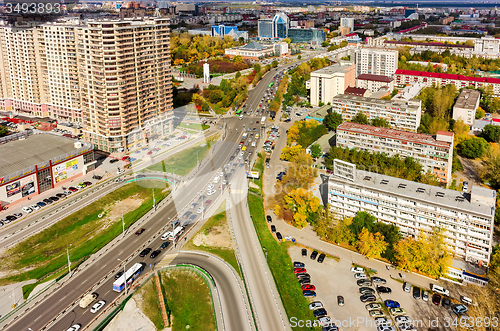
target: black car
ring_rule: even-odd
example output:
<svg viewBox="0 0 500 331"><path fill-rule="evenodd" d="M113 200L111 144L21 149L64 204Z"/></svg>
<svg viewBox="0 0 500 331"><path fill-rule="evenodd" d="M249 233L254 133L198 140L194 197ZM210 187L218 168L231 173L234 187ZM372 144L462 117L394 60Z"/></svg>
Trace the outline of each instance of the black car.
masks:
<svg viewBox="0 0 500 331"><path fill-rule="evenodd" d="M299 284L301 285L310 284L311 282L310 278L302 278L299 280Z"/></svg>
<svg viewBox="0 0 500 331"><path fill-rule="evenodd" d="M277 238L280 242L282 240L282 236L280 232L277 232L276 235Z"/></svg>
<svg viewBox="0 0 500 331"><path fill-rule="evenodd" d="M301 252L303 257L307 256L307 249L303 248Z"/></svg>
<svg viewBox="0 0 500 331"><path fill-rule="evenodd" d="M315 260L319 253L317 251L313 251L310 257L312 260Z"/></svg>
<svg viewBox="0 0 500 331"><path fill-rule="evenodd" d="M274 233L276 233L276 229L275 225L271 225L271 231Z"/></svg>
<svg viewBox="0 0 500 331"><path fill-rule="evenodd" d="M269 215L266 216L267 222L272 222L272 217Z"/></svg>
<svg viewBox="0 0 500 331"><path fill-rule="evenodd" d="M11 215L4 217L10 222L11 222L17 219L17 217Z"/></svg>
<svg viewBox="0 0 500 331"><path fill-rule="evenodd" d="M193 213L191 211L187 211L187 212L183 214L184 219L185 218L187 218Z"/></svg>
<svg viewBox="0 0 500 331"><path fill-rule="evenodd" d="M298 273L300 274L296 274L296 278L299 279L306 278L310 278L310 275L307 273Z"/></svg>
<svg viewBox="0 0 500 331"><path fill-rule="evenodd" d="M194 215L191 215L189 219L192 221L198 216L196 214L192 214Z"/></svg>
<svg viewBox="0 0 500 331"><path fill-rule="evenodd" d="M362 294L374 294L375 292L375 290L371 288L367 287L360 287L359 289L359 293Z"/></svg>
<svg viewBox="0 0 500 331"><path fill-rule="evenodd" d="M372 294L364 294L360 296L360 300L363 302L372 302L376 301L376 297Z"/></svg>
<svg viewBox="0 0 500 331"><path fill-rule="evenodd" d="M160 249L164 249L169 246L170 242L169 241L165 241L160 247Z"/></svg>
<svg viewBox="0 0 500 331"><path fill-rule="evenodd" d="M415 286L413 288L413 298L416 299L420 299L421 293L420 288Z"/></svg>
<svg viewBox="0 0 500 331"><path fill-rule="evenodd" d="M59 200L59 198L54 196L48 198L55 202Z"/></svg>
<svg viewBox="0 0 500 331"><path fill-rule="evenodd" d="M357 280L357 285L360 286L370 286L374 285L371 283L373 282L368 279L361 279Z"/></svg>
<svg viewBox="0 0 500 331"><path fill-rule="evenodd" d="M389 287L383 286L377 286L376 288L378 293L384 293L388 294L392 293L392 291Z"/></svg>
<svg viewBox="0 0 500 331"><path fill-rule="evenodd" d="M56 196L60 198L62 198L66 197L66 194L62 193L57 193Z"/></svg>
<svg viewBox="0 0 500 331"><path fill-rule="evenodd" d="M320 308L315 310L314 309L313 313L315 317L320 317L325 316L327 315L327 311L323 308Z"/></svg>
<svg viewBox="0 0 500 331"><path fill-rule="evenodd" d="M125 272L121 271L117 273L114 277L115 280L121 277L124 273Z"/></svg>
<svg viewBox="0 0 500 331"><path fill-rule="evenodd" d="M441 296L438 294L434 294L432 297L432 302L436 305L440 305L441 301Z"/></svg>
<svg viewBox="0 0 500 331"><path fill-rule="evenodd" d="M445 308L450 308L451 302L451 300L449 298L445 297L442 300L442 306Z"/></svg>
<svg viewBox="0 0 500 331"><path fill-rule="evenodd" d="M141 252L139 255L140 257L144 257L152 251L152 249L151 248L147 248L142 251Z"/></svg>
<svg viewBox="0 0 500 331"><path fill-rule="evenodd" d="M102 176L96 175L95 174L92 178L97 180L101 180L102 178Z"/></svg>
<svg viewBox="0 0 500 331"><path fill-rule="evenodd" d="M117 159L112 159L111 158L110 163L114 163L120 161Z"/></svg>
<svg viewBox="0 0 500 331"><path fill-rule="evenodd" d="M325 254L321 253L318 258L317 261L318 263L322 263L324 260L326 256Z"/></svg>
<svg viewBox="0 0 500 331"><path fill-rule="evenodd" d="M342 296L337 296L337 301L339 306L344 306L344 297Z"/></svg>
<svg viewBox="0 0 500 331"><path fill-rule="evenodd" d="M152 252L150 256L151 259L153 259L157 257L161 252L161 250L156 250Z"/></svg>
<svg viewBox="0 0 500 331"><path fill-rule="evenodd" d="M386 284L386 280L382 278L378 277L374 276L376 277L373 277L371 278L373 282L377 283Z"/></svg>
<svg viewBox="0 0 500 331"><path fill-rule="evenodd" d="M53 203L53 201L47 198L43 200L44 203L49 204Z"/></svg>

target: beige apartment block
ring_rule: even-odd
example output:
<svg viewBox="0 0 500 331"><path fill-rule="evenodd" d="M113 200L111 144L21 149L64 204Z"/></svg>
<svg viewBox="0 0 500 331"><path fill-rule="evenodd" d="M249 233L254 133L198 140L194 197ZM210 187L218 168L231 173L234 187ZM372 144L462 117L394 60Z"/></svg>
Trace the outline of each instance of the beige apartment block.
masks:
<svg viewBox="0 0 500 331"><path fill-rule="evenodd" d="M355 68L353 63L340 61L342 62L312 72L310 80L306 83L306 87L310 89L310 102L312 106L317 106L321 103L326 104L332 101L333 97L339 94L343 94L347 87L354 87L355 83Z"/></svg>

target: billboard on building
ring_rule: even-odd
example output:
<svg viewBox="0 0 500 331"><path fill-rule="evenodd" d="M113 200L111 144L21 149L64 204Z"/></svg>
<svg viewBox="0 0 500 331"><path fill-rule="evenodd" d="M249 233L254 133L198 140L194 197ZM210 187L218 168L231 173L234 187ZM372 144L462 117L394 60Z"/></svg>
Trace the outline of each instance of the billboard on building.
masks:
<svg viewBox="0 0 500 331"><path fill-rule="evenodd" d="M54 167L54 178L56 183L60 182L66 179L67 179L66 164L67 163L62 163L55 166Z"/></svg>
<svg viewBox="0 0 500 331"><path fill-rule="evenodd" d="M34 186L35 176L33 175L29 176L28 176L22 179L20 184L21 186L22 197L25 197L34 193L35 193L35 184Z"/></svg>
<svg viewBox="0 0 500 331"><path fill-rule="evenodd" d="M259 179L260 175L261 174L257 171L248 171L246 172L247 178L250 178Z"/></svg>
<svg viewBox="0 0 500 331"><path fill-rule="evenodd" d="M21 192L21 185L19 180L8 185L6 185L6 191L7 197L10 197L17 194Z"/></svg>

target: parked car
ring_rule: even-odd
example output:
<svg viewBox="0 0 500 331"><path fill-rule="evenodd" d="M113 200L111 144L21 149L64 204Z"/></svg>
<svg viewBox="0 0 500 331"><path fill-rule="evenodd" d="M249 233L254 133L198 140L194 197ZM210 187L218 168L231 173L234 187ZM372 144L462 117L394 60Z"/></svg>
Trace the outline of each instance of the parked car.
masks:
<svg viewBox="0 0 500 331"><path fill-rule="evenodd" d="M297 274L301 273L305 273L308 271L304 268L294 268L294 273Z"/></svg>
<svg viewBox="0 0 500 331"><path fill-rule="evenodd" d="M310 258L313 260L315 260L319 253L317 251L313 251L311 254Z"/></svg>
<svg viewBox="0 0 500 331"><path fill-rule="evenodd" d="M306 284L302 285L301 287L303 291L307 290L311 290L314 291L316 289L314 285Z"/></svg>
<svg viewBox="0 0 500 331"><path fill-rule="evenodd" d="M370 279L375 283L386 284L386 280L382 278L375 276Z"/></svg>
<svg viewBox="0 0 500 331"><path fill-rule="evenodd" d="M52 204L53 202L51 199L47 198L42 200L44 201L43 202L47 204Z"/></svg>
<svg viewBox="0 0 500 331"><path fill-rule="evenodd" d="M72 192L74 192L78 191L78 189L74 187L69 187L68 190Z"/></svg>
<svg viewBox="0 0 500 331"><path fill-rule="evenodd" d="M76 331L80 330L81 326L82 325L78 323L73 325L68 329L66 330L68 331Z"/></svg>
<svg viewBox="0 0 500 331"><path fill-rule="evenodd" d="M356 273L355 275L354 273L354 278L359 279L365 279L367 278L366 274L362 273Z"/></svg>
<svg viewBox="0 0 500 331"><path fill-rule="evenodd" d="M318 258L317 261L318 263L322 263L324 260L326 256L325 254L321 253Z"/></svg>
<svg viewBox="0 0 500 331"><path fill-rule="evenodd" d="M42 202L37 202L37 205L41 207L42 207L46 206L46 203Z"/></svg>
<svg viewBox="0 0 500 331"><path fill-rule="evenodd" d="M459 305L455 305L452 307L452 311L457 315L461 315L465 314L468 310L467 306L466 306L462 304L457 304Z"/></svg>
<svg viewBox="0 0 500 331"><path fill-rule="evenodd" d="M421 293L420 288L415 286L413 288L413 298L416 299L420 299Z"/></svg>
<svg viewBox="0 0 500 331"><path fill-rule="evenodd" d="M293 262L294 269L295 268L304 268L305 266L305 264L301 262Z"/></svg>
<svg viewBox="0 0 500 331"><path fill-rule="evenodd" d="M317 292L313 291L305 290L307 291L303 291L303 296L306 297L316 297L316 293Z"/></svg>
<svg viewBox="0 0 500 331"><path fill-rule="evenodd" d="M59 199L59 198L55 196L52 196L48 198L54 202L58 201Z"/></svg>
<svg viewBox="0 0 500 331"><path fill-rule="evenodd" d="M371 288L367 287L360 287L359 289L359 293L362 294L374 294L375 292L375 290Z"/></svg>
<svg viewBox="0 0 500 331"><path fill-rule="evenodd" d="M152 249L151 248L147 248L145 249L142 251L141 251L139 255L140 257L144 257L151 252Z"/></svg>
<svg viewBox="0 0 500 331"><path fill-rule="evenodd" d="M303 257L307 256L307 249L303 248L301 251L301 253Z"/></svg>
<svg viewBox="0 0 500 331"><path fill-rule="evenodd" d="M110 163L114 163L120 161L118 159L112 158L110 161ZM150 152L148 155L151 154Z"/></svg>
<svg viewBox="0 0 500 331"><path fill-rule="evenodd" d="M387 326L391 324L392 323L390 319L386 317L377 317L379 318L375 318L375 324L378 326Z"/></svg>
<svg viewBox="0 0 500 331"><path fill-rule="evenodd" d="M369 313L372 318L375 318L384 316L384 314L382 310L371 310Z"/></svg>
<svg viewBox="0 0 500 331"><path fill-rule="evenodd" d="M386 300L385 299L384 304L387 308L399 308L400 306L400 305L397 301L391 300Z"/></svg>
<svg viewBox="0 0 500 331"><path fill-rule="evenodd" d="M310 278L310 275L307 273L299 273L301 274L296 274L296 278L299 279L306 278Z"/></svg>
<svg viewBox="0 0 500 331"><path fill-rule="evenodd" d="M377 286L376 288L378 293L380 293L391 294L392 292L392 291L389 287L383 286Z"/></svg>
<svg viewBox="0 0 500 331"><path fill-rule="evenodd" d="M313 313L315 317L319 317L328 315L327 314L327 312L324 308L320 308L315 310L314 309Z"/></svg>
<svg viewBox="0 0 500 331"><path fill-rule="evenodd" d="M267 222L272 222L272 217L269 215L266 216Z"/></svg>
<svg viewBox="0 0 500 331"><path fill-rule="evenodd" d="M339 295L338 297L337 295L337 302L339 306L344 306L344 297Z"/></svg>
<svg viewBox="0 0 500 331"><path fill-rule="evenodd" d="M436 305L440 305L441 301L441 296L438 294L434 294L432 297L432 303Z"/></svg>
<svg viewBox="0 0 500 331"><path fill-rule="evenodd" d="M365 294L364 294L360 296L361 303L362 302L372 302L376 301L376 297L372 294L367 294L369 293Z"/></svg>
<svg viewBox="0 0 500 331"><path fill-rule="evenodd" d="M442 300L442 305L443 307L448 309L449 307L450 309L451 302L449 298L448 297L444 297Z"/></svg>
<svg viewBox="0 0 500 331"><path fill-rule="evenodd" d="M315 301L309 304L309 309L311 310L320 309L318 308L323 308L323 304L319 301Z"/></svg>
<svg viewBox="0 0 500 331"><path fill-rule="evenodd" d="M372 286L372 281L368 279L360 279L358 280L357 281L357 285L360 286Z"/></svg>
<svg viewBox="0 0 500 331"><path fill-rule="evenodd" d="M428 292L423 290L422 293L422 300L426 302L430 299L429 298Z"/></svg>
<svg viewBox="0 0 500 331"><path fill-rule="evenodd" d="M365 273L365 272L364 268L358 267L351 267L351 272L358 273Z"/></svg>
<svg viewBox="0 0 500 331"><path fill-rule="evenodd" d="M310 284L311 281L310 278L302 278L299 280L299 284L302 285L306 284Z"/></svg>
<svg viewBox="0 0 500 331"><path fill-rule="evenodd" d="M369 303L371 304L367 304L365 307L367 310L380 309L382 308L382 305L378 303Z"/></svg>
<svg viewBox="0 0 500 331"><path fill-rule="evenodd" d="M31 213L33 210L29 207L22 207L22 210L27 213Z"/></svg>
<svg viewBox="0 0 500 331"><path fill-rule="evenodd" d="M280 232L278 232L277 231L276 236L278 240L278 241L282 241L282 236Z"/></svg>
<svg viewBox="0 0 500 331"><path fill-rule="evenodd" d="M34 210L38 210L42 208L37 204L32 204L34 205L30 205L30 208Z"/></svg>
<svg viewBox="0 0 500 331"><path fill-rule="evenodd" d="M390 308L390 310L389 311L392 316L399 316L406 315L406 313L407 313L405 309L401 308L397 307L399 308Z"/></svg>
<svg viewBox="0 0 500 331"><path fill-rule="evenodd" d="M403 289L404 291L409 293L411 289L411 285L407 282L404 282L403 287Z"/></svg>
<svg viewBox="0 0 500 331"><path fill-rule="evenodd" d="M275 225L271 225L271 231L274 233L276 233L276 229Z"/></svg>

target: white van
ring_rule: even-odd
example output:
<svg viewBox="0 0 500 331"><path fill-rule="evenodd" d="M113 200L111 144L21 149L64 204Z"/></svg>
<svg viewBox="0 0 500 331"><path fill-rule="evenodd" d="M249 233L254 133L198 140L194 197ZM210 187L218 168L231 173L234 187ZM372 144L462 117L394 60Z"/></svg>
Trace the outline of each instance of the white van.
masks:
<svg viewBox="0 0 500 331"><path fill-rule="evenodd" d="M174 229L173 233L171 232L169 237L167 238L170 240L176 240L184 231L184 227L180 226L178 226Z"/></svg>
<svg viewBox="0 0 500 331"><path fill-rule="evenodd" d="M462 302L468 305L472 305L473 303L472 299L468 297L462 296L460 297L461 301Z"/></svg>
<svg viewBox="0 0 500 331"><path fill-rule="evenodd" d="M449 296L449 292L448 290L443 288L443 287L432 284L431 285L431 289L432 291L445 296Z"/></svg>
<svg viewBox="0 0 500 331"><path fill-rule="evenodd" d="M172 237L173 233L170 231L166 232L166 233L162 235L161 240L166 240L171 237Z"/></svg>
<svg viewBox="0 0 500 331"><path fill-rule="evenodd" d="M240 115L239 119L242 120L243 119L243 115Z"/></svg>

